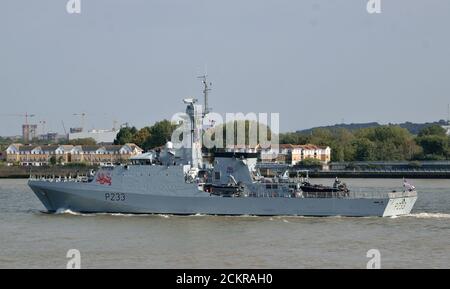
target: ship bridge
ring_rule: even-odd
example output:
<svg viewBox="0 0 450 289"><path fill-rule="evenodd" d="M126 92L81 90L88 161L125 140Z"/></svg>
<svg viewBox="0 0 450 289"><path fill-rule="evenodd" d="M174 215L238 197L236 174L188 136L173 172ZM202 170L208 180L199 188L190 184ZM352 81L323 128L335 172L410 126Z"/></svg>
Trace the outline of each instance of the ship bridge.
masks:
<svg viewBox="0 0 450 289"><path fill-rule="evenodd" d="M150 165L155 164L157 160L156 155L154 152L149 152L134 156L130 158L129 159L132 165Z"/></svg>

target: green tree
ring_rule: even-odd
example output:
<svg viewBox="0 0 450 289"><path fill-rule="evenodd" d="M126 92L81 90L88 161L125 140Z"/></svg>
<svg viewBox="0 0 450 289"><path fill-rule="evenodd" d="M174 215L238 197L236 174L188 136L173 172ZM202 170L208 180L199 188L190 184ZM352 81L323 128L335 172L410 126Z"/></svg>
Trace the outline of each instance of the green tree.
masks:
<svg viewBox="0 0 450 289"><path fill-rule="evenodd" d="M414 141L413 135L407 130L395 125L389 125L385 126L382 126L362 129L356 132L355 135L357 139L367 139L371 144L366 141L362 141L363 148L359 150L356 160L377 160L381 161L388 160L410 160L421 150ZM371 153L367 150L370 146Z"/></svg>
<svg viewBox="0 0 450 289"><path fill-rule="evenodd" d="M427 156L433 158L433 159L437 157L442 158L446 156L448 152L448 148L449 142L447 137L446 136L434 135L424 135L426 136L418 137L417 139L417 143L423 148L423 152L426 159Z"/></svg>
<svg viewBox="0 0 450 289"><path fill-rule="evenodd" d="M54 166L55 164L56 166L57 160L56 156L51 156L49 160L50 165Z"/></svg>
<svg viewBox="0 0 450 289"><path fill-rule="evenodd" d="M144 147L144 143L151 137L151 128L147 126L139 130L134 136L132 142L142 148Z"/></svg>
<svg viewBox="0 0 450 289"><path fill-rule="evenodd" d="M355 160L358 161L371 161L375 160L375 150L376 146L373 142L366 138L357 138L353 143L354 148L355 146Z"/></svg>
<svg viewBox="0 0 450 289"><path fill-rule="evenodd" d="M287 133L280 133L279 138L279 142L282 144L293 144L300 145L307 144L309 141L309 137L306 135L301 133L295 132L289 132Z"/></svg>
<svg viewBox="0 0 450 289"><path fill-rule="evenodd" d="M440 125L434 124L423 129L419 132L418 137L420 137L432 135L441 136L445 137L446 135L446 130L442 127Z"/></svg>
<svg viewBox="0 0 450 289"><path fill-rule="evenodd" d="M141 146L145 149L149 149L160 146L164 145L166 142L171 140L172 134L175 129L176 129L177 125L167 120L164 120L157 122L152 126L150 127L149 132L149 136Z"/></svg>
<svg viewBox="0 0 450 289"><path fill-rule="evenodd" d="M114 139L114 144L119 145L124 145L124 144L133 142L133 140L137 132L137 131L136 127L132 126L134 127L122 127L119 131L117 135L115 141Z"/></svg>
<svg viewBox="0 0 450 289"><path fill-rule="evenodd" d="M297 165L304 167L320 167L322 165L320 160L312 158L307 158L299 162L298 163Z"/></svg>
<svg viewBox="0 0 450 289"><path fill-rule="evenodd" d="M312 144L323 146L328 146L333 142L334 138L333 132L332 131L328 129L319 128L313 130L309 138L308 142Z"/></svg>
<svg viewBox="0 0 450 289"><path fill-rule="evenodd" d="M355 154L355 149L352 143L355 139L354 135L348 130L343 128L341 128L334 131L332 139L329 144L323 144L330 146L331 150L331 160L340 162L345 161L350 161L354 160Z"/></svg>
<svg viewBox="0 0 450 289"><path fill-rule="evenodd" d="M421 130L418 135L416 139L417 144L421 146L423 150L423 154L419 157L423 159L433 160L437 160L447 158L449 155L450 142L450 138L446 134L446 130L439 125L435 124L427 127Z"/></svg>
<svg viewBox="0 0 450 289"><path fill-rule="evenodd" d="M261 139L264 131L269 142L272 138L272 132L268 126L255 121L247 120L235 120L233 123L229 122L224 124L218 125L212 129L211 129L204 133L209 137L214 140L216 134L222 133L223 144L220 146L227 147L227 128L233 126L234 129L233 142L234 145L256 145L267 139ZM238 132L243 126L245 135L243 144L241 140L238 140ZM256 132L256 139L252 139L252 142L256 140L256 144L250 144L250 133L253 133Z"/></svg>

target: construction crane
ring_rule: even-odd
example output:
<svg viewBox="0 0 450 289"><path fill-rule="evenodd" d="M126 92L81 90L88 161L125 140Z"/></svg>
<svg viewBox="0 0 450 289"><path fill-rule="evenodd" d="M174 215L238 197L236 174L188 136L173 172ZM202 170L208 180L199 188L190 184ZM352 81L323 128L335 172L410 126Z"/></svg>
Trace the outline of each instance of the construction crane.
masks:
<svg viewBox="0 0 450 289"><path fill-rule="evenodd" d="M37 116L34 114L30 114L26 113L24 114L3 114L0 116L7 116L20 117L24 117L25 119L25 125L28 125L28 119Z"/></svg>
<svg viewBox="0 0 450 289"><path fill-rule="evenodd" d="M61 120L62 126L65 134L67 137L67 132L65 127L64 122L65 121Z"/></svg>
<svg viewBox="0 0 450 289"><path fill-rule="evenodd" d="M76 116L80 116L81 118L81 127L82 131L84 131L85 119L87 115L88 114L83 112L81 113L75 113L72 115Z"/></svg>
<svg viewBox="0 0 450 289"><path fill-rule="evenodd" d="M34 126L35 125L29 125L29 118L31 118L37 116L34 114L30 114L26 112L25 114L1 114L0 116L5 116L20 117L24 117L25 121L25 124L22 125L22 130L23 140L27 143L30 139L35 137L36 135L36 130L37 126L37 124L35 129Z"/></svg>

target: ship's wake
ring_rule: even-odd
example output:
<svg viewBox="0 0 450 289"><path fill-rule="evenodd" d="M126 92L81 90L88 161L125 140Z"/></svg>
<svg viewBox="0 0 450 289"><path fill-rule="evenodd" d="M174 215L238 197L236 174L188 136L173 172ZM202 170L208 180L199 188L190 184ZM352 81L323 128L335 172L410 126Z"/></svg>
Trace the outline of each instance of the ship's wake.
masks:
<svg viewBox="0 0 450 289"><path fill-rule="evenodd" d="M422 213L417 213L406 215L408 217L412 217L422 219L431 219L435 218L442 219L448 219L450 218L450 214L442 213L432 213L420 212Z"/></svg>
<svg viewBox="0 0 450 289"><path fill-rule="evenodd" d="M66 215L83 216L95 216L95 214L87 214L74 211L67 209L61 208L54 212L55 215Z"/></svg>
<svg viewBox="0 0 450 289"><path fill-rule="evenodd" d="M59 215L63 215L82 216L93 217L98 216L102 216L123 217L143 217L154 216L164 218L169 218L170 216L171 215L163 214L142 214L122 213L83 213L75 211L68 209L64 209L62 208L51 214ZM45 213L49 213L47 212L42 212Z"/></svg>

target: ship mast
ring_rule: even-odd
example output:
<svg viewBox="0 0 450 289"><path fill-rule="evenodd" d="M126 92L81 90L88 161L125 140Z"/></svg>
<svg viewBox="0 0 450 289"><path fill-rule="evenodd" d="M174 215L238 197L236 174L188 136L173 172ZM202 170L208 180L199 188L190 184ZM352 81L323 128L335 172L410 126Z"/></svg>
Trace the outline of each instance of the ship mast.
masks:
<svg viewBox="0 0 450 289"><path fill-rule="evenodd" d="M210 86L212 86L212 83L207 81L207 74L204 74L204 75L197 77L201 79L204 86L203 92L204 96L204 104L203 117L207 115L210 111L210 109L208 105L208 94L211 90Z"/></svg>
<svg viewBox="0 0 450 289"><path fill-rule="evenodd" d="M203 114L201 105L196 105L197 99L192 98L188 98L183 100L186 105L187 103L186 113L189 117L190 141L188 150L190 154L191 164L191 168L202 168L202 150L201 152L202 144L202 120Z"/></svg>

